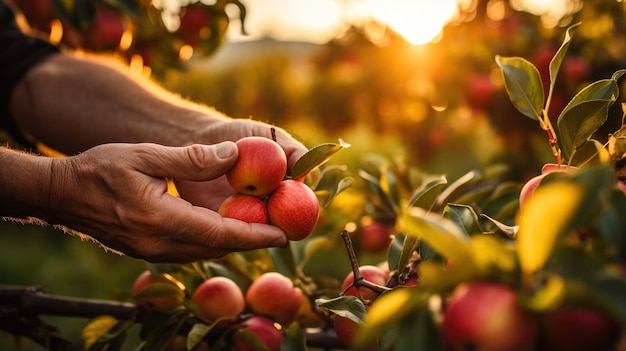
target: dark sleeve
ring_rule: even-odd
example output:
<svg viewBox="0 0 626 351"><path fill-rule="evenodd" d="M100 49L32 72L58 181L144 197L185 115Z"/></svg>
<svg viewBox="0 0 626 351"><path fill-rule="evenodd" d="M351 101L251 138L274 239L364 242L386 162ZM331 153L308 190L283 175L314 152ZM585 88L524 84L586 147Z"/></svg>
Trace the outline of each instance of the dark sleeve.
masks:
<svg viewBox="0 0 626 351"><path fill-rule="evenodd" d="M18 28L15 22L15 17L11 8L4 0L0 0L0 128L7 130L16 141L28 145L19 132L10 114L9 107L10 96L14 88L20 80L28 71L32 67L41 59L51 53L58 52L58 48L43 39L27 35Z"/></svg>

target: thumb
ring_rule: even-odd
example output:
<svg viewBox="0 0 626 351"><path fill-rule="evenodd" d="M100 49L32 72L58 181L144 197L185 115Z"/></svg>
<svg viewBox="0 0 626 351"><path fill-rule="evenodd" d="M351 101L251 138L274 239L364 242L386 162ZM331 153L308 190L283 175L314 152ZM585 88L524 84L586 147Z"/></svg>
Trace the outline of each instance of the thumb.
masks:
<svg viewBox="0 0 626 351"><path fill-rule="evenodd" d="M156 145L157 149L153 151L156 153L145 159L150 160L143 171L151 176L164 177L195 181L203 181L215 179L225 174L234 165L238 158L238 150L236 144L230 141L220 143L211 145L199 144L194 144L183 147L169 147Z"/></svg>

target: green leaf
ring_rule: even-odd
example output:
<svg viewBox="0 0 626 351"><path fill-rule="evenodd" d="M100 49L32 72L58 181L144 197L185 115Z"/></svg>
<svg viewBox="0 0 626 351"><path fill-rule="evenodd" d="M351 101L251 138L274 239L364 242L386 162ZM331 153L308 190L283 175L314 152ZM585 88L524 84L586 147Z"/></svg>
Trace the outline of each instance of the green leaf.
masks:
<svg viewBox="0 0 626 351"><path fill-rule="evenodd" d="M456 180L452 183L443 191L439 195L437 199L437 205L441 205L446 203L451 201L450 200L454 194L460 192L473 181L479 176L479 173L473 170L467 173Z"/></svg>
<svg viewBox="0 0 626 351"><path fill-rule="evenodd" d="M178 332L191 313L184 309L178 309L168 313L151 313L143 322L140 335L144 341L143 349L153 351L161 351L166 349L170 341Z"/></svg>
<svg viewBox="0 0 626 351"><path fill-rule="evenodd" d="M555 55L550 62L549 68L550 82L550 91L549 95L551 95L555 85L557 76L561 66L563 60L569 47L572 38L575 31L580 24L580 22L571 26L567 29L565 37L560 47ZM546 105L546 109L548 108Z"/></svg>
<svg viewBox="0 0 626 351"><path fill-rule="evenodd" d="M433 313L426 306L416 310L414 314L406 318L400 323L397 332L396 344L394 350L397 351L441 351L445 350L438 324L433 317Z"/></svg>
<svg viewBox="0 0 626 351"><path fill-rule="evenodd" d="M289 247L283 248L273 247L267 249L278 272L287 277L293 280L298 277L298 273L297 266L293 252L290 245Z"/></svg>
<svg viewBox="0 0 626 351"><path fill-rule="evenodd" d="M322 207L328 206L335 197L340 193L352 186L354 182L354 178L350 176L346 166L336 166L334 165L324 168L321 172L319 181L315 187L315 191ZM322 193L326 195L318 196Z"/></svg>
<svg viewBox="0 0 626 351"><path fill-rule="evenodd" d="M315 300L316 305L322 309L332 312L338 315L349 319L356 323L361 324L367 314L365 305L363 303L357 296L340 296L330 299L320 298Z"/></svg>
<svg viewBox="0 0 626 351"><path fill-rule="evenodd" d="M541 118L545 100L544 91L540 75L536 67L524 58L516 57L508 57L496 56L496 61L502 70L504 77L505 87L512 103L516 109L524 115L532 119L537 120Z"/></svg>
<svg viewBox="0 0 626 351"><path fill-rule="evenodd" d="M407 210L401 219L401 224L408 236L413 236L425 241L433 249L445 257L460 265L469 264L472 262L471 252L468 239L460 228L455 223L450 220L416 207Z"/></svg>
<svg viewBox="0 0 626 351"><path fill-rule="evenodd" d="M484 214L481 214L480 217L486 219L496 227L499 231L499 232L503 234L510 239L515 239L516 236L519 229L519 226L516 225L512 226L507 225L492 218Z"/></svg>
<svg viewBox="0 0 626 351"><path fill-rule="evenodd" d="M438 197L441 193L447 184L447 180L445 176L435 176L425 180L422 185L418 188L410 198L408 202L408 207L420 207L430 211L436 202Z"/></svg>
<svg viewBox="0 0 626 351"><path fill-rule="evenodd" d="M578 167L593 165L599 165L605 163L609 161L610 157L606 148L598 141L594 139L590 139L575 149L575 152L571 155L569 164L573 166L580 166Z"/></svg>
<svg viewBox="0 0 626 351"><path fill-rule="evenodd" d="M405 317L414 313L415 309L427 306L431 293L424 290L409 288L397 288L380 296L370 307L357 336L355 343L356 346L365 345L373 341L372 338L399 322Z"/></svg>
<svg viewBox="0 0 626 351"><path fill-rule="evenodd" d="M589 139L597 130L601 126L607 121L609 109L617 99L619 92L617 81L626 71L626 70L620 70L614 74L611 79L599 80L589 85L579 92L566 106L557 119L557 132L558 142L564 157L567 161L573 155L574 151Z"/></svg>
<svg viewBox="0 0 626 351"><path fill-rule="evenodd" d="M317 145L311 149L299 159L298 159L293 167L291 176L294 180L305 176L314 169L325 163L334 155L343 149L350 147L350 144L344 142L343 140L339 139L339 144L329 143Z"/></svg>
<svg viewBox="0 0 626 351"><path fill-rule="evenodd" d="M306 339L304 334L298 323L291 323L285 331L285 337L281 346L281 351L307 351Z"/></svg>
<svg viewBox="0 0 626 351"><path fill-rule="evenodd" d="M465 236L470 236L474 234L481 233L482 230L478 221L478 216L475 211L471 206L459 204L448 204L444 211L444 217L449 219L456 224L464 232Z"/></svg>
<svg viewBox="0 0 626 351"><path fill-rule="evenodd" d="M520 227L516 240L518 253L521 266L523 272L530 275L541 269L550 256L558 237L573 229L571 223L577 213L584 196L584 191L582 187L570 182L556 181L537 188L520 211L517 222Z"/></svg>
<svg viewBox="0 0 626 351"><path fill-rule="evenodd" d="M249 346L250 350L261 351L271 351L269 347L262 342L257 336L256 334L251 331L247 330L238 330L236 334L242 341Z"/></svg>
<svg viewBox="0 0 626 351"><path fill-rule="evenodd" d="M191 350L198 345L198 344L217 324L223 320L219 320L214 322L210 324L200 323L195 323L192 327L187 336L187 350Z"/></svg>

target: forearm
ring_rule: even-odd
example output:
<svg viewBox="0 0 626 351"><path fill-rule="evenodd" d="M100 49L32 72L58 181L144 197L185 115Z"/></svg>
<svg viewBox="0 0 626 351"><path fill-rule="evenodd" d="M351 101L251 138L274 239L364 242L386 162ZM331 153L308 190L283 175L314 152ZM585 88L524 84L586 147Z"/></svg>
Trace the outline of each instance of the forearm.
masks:
<svg viewBox="0 0 626 351"><path fill-rule="evenodd" d="M194 142L205 142L200 135L215 122L222 121L224 117L215 111L185 101L165 92L147 81L129 77L120 65L109 64L94 58L76 58L64 55L53 55L32 69L13 91L11 102L11 111L18 127L27 135L59 151L69 154L80 152L99 144L111 142L150 142L179 147Z"/></svg>
<svg viewBox="0 0 626 351"><path fill-rule="evenodd" d="M52 158L43 157L15 151L0 146L0 185L0 216L20 218L33 217L42 218L46 217L50 189L51 173L50 175Z"/></svg>

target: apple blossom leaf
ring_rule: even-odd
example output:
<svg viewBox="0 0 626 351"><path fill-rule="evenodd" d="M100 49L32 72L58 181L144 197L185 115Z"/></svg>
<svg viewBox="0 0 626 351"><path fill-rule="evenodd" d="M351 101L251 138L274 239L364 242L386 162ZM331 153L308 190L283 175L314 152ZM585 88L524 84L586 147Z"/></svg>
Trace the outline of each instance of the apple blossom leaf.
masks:
<svg viewBox="0 0 626 351"><path fill-rule="evenodd" d="M362 346L372 342L376 336L381 334L381 331L386 330L398 323L404 318L414 313L417 308L427 306L431 293L422 289L404 288L400 287L383 294L376 299L369 308L354 342L356 347Z"/></svg>
<svg viewBox="0 0 626 351"><path fill-rule="evenodd" d="M291 246L284 248L272 247L267 249L278 272L289 278L293 280L297 278L298 274L296 262Z"/></svg>
<svg viewBox="0 0 626 351"><path fill-rule="evenodd" d="M553 91L556 81L557 76L564 58L571 42L573 35L575 31L580 25L580 23L577 23L567 28L565 36L563 42L550 62L549 67L550 86L549 87L550 91L549 95Z"/></svg>
<svg viewBox="0 0 626 351"><path fill-rule="evenodd" d="M532 63L521 57L505 57L497 55L496 62L503 71L505 87L511 101L515 108L524 115L534 120L541 118L545 99L543 86L540 75L536 67Z"/></svg>
<svg viewBox="0 0 626 351"><path fill-rule="evenodd" d="M366 308L362 301L357 296L340 296L330 299L320 298L315 300L315 304L322 309L331 312L335 314L349 319L356 323L361 324L366 315Z"/></svg>
<svg viewBox="0 0 626 351"><path fill-rule="evenodd" d="M314 147L307 151L303 156L298 159L293 167L291 174L291 178L296 179L303 177L316 168L317 168L326 162L334 155L343 149L350 147L351 145L340 139L338 144L330 143L321 144Z"/></svg>
<svg viewBox="0 0 626 351"><path fill-rule="evenodd" d="M608 117L608 111L618 97L619 93L617 81L626 71L626 70L619 70L613 74L612 78L597 81L584 88L570 100L557 119L557 140L564 157L567 161L574 154L575 150L588 140L597 130L601 126L605 123Z"/></svg>

